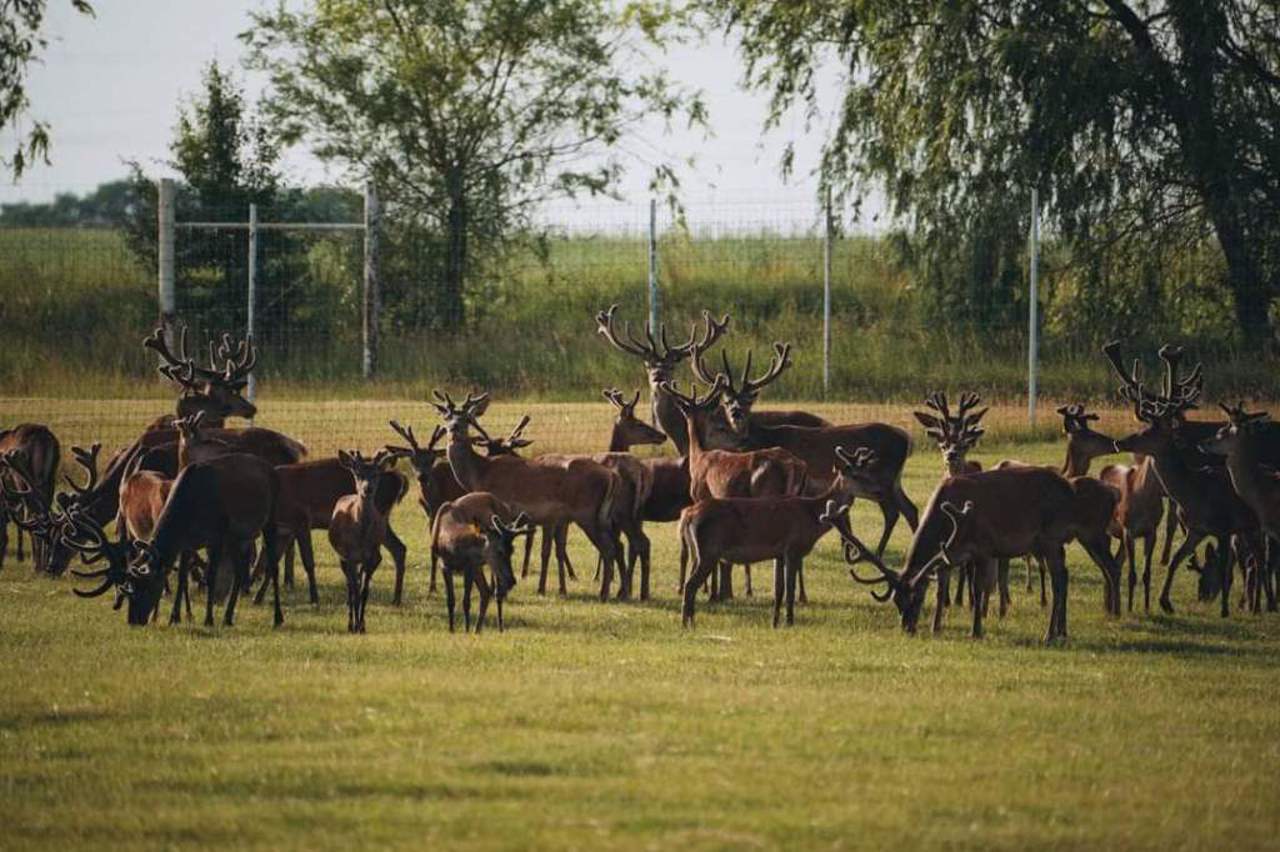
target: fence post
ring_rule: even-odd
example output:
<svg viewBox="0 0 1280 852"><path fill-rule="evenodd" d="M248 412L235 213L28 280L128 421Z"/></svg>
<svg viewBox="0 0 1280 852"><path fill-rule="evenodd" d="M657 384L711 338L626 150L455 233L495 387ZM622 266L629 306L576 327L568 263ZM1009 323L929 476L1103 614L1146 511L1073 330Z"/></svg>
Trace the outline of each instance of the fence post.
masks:
<svg viewBox="0 0 1280 852"><path fill-rule="evenodd" d="M1030 426L1034 427L1036 423L1038 368L1038 246L1039 238L1038 209L1038 190L1032 187L1031 194L1031 220L1029 236L1030 271L1028 375L1028 413Z"/></svg>
<svg viewBox="0 0 1280 852"><path fill-rule="evenodd" d="M378 342L378 323L380 312L380 294L378 268L381 219L382 213L375 185L370 181L365 185L364 204L364 263L363 296L363 375L367 380L375 375L377 368Z"/></svg>
<svg viewBox="0 0 1280 852"><path fill-rule="evenodd" d="M158 183L158 252L157 256L159 321L167 344L171 348L175 346L176 309L175 286L175 184L171 178L161 178Z"/></svg>
<svg viewBox="0 0 1280 852"><path fill-rule="evenodd" d="M257 274L258 260L258 212L256 203L250 203L249 208L248 233L248 256L247 279L248 283L247 304L247 323L246 334L251 346L257 338L257 316L258 294ZM256 398L256 373L252 372L248 375L247 396L252 403Z"/></svg>
<svg viewBox="0 0 1280 852"><path fill-rule="evenodd" d="M659 313L657 237L656 208L656 199L651 198L649 208L648 243L648 326L653 335L657 336L659 327L658 317ZM651 397L651 422L654 426L658 425L656 406L656 398Z"/></svg>
<svg viewBox="0 0 1280 852"><path fill-rule="evenodd" d="M824 213L823 270L823 370L822 378L824 399L828 396L830 379L831 341L831 296L833 221L829 187L826 193Z"/></svg>

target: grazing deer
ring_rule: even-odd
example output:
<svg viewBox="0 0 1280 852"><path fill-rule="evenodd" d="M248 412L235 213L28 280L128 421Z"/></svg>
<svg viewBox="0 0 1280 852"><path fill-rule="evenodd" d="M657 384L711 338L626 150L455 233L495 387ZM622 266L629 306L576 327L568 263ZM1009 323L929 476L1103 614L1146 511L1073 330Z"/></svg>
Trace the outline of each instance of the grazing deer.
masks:
<svg viewBox="0 0 1280 852"><path fill-rule="evenodd" d="M1241 402L1235 406L1219 405L1229 419L1213 438L1201 444L1208 452L1225 457L1227 470L1233 490L1254 512L1261 526L1262 538L1262 553L1257 565L1249 591L1251 609L1256 612L1261 610L1261 595L1265 591L1268 611L1277 611L1277 597L1273 569L1273 541L1280 541L1280 480L1263 467L1262 452L1269 416L1266 412L1248 413Z"/></svg>
<svg viewBox="0 0 1280 852"><path fill-rule="evenodd" d="M576 524L583 530L604 561L600 600L607 600L615 566L620 564L619 545L612 524L616 494L621 485L618 475L593 461L579 458L566 466L541 465L516 456L485 457L475 452L468 432L477 425L478 412L487 404L488 395L469 396L460 406L447 395L436 391L438 402L431 403L442 416L449 436L447 456L456 478L469 491L487 491L527 515L539 526L554 526L566 521Z"/></svg>
<svg viewBox="0 0 1280 852"><path fill-rule="evenodd" d="M143 346L156 352L164 362L158 371L183 390L177 406L179 419L198 413L205 413L209 427L221 427L227 417L239 417L251 420L256 416L256 406L241 396L257 360L257 353L251 339L240 340L234 347L230 335L224 333L216 348L214 342L210 340L210 367L197 367L187 348L188 328L183 324L180 333L179 353L173 353L168 346L163 330L159 327L143 340ZM156 425L163 425L166 421L162 418Z"/></svg>
<svg viewBox="0 0 1280 852"><path fill-rule="evenodd" d="M915 633L929 583L938 570L972 561L982 565L1031 553L1042 557L1048 565L1051 580L1052 600L1045 642L1067 638L1067 571L1064 547L1076 539L1103 573L1109 613L1118 614L1118 568L1110 552L1107 531L1117 497L1109 487L1087 476L1068 480L1056 472L1035 465L985 471L943 480L931 497L900 573L872 559L880 575L870 580L852 574L857 582L887 585L887 593L877 600L892 599L899 612L904 630ZM982 606L974 606L973 636L982 634ZM935 608L933 630L941 630L941 605ZM984 583L974 586L981 597Z"/></svg>
<svg viewBox="0 0 1280 852"><path fill-rule="evenodd" d="M682 512L679 529L681 544L681 570L683 575L687 559L692 558L693 568L683 592L682 623L686 628L694 626L694 606L698 589L718 565L725 563L749 563L772 559L775 563L773 625L779 627L784 596L786 603L786 625L793 625L796 584L804 559L823 535L833 527L831 517L838 502L845 511L854 484L872 465L874 454L862 447L850 456L840 447L836 454L838 466L831 484L823 494L811 497L790 495L749 498L703 498Z"/></svg>
<svg viewBox="0 0 1280 852"><path fill-rule="evenodd" d="M986 431L979 424L989 409L974 410L982 401L977 393L961 393L958 412L952 415L945 393L936 391L926 396L925 404L932 412L914 411L913 415L925 428L926 433L938 446L946 466L944 479L982 471L981 463L967 460L966 456ZM980 578L995 580L999 588L999 615L1002 619L1006 615L1010 600L1008 588L1008 560L1000 560L997 566L962 565L957 574L957 602L963 604L965 581L973 582ZM939 572L938 594L942 599L942 606L949 605L949 583L946 569ZM984 606L989 599L990 588L983 588L981 598ZM970 594L970 605L977 605L978 596Z"/></svg>
<svg viewBox="0 0 1280 852"><path fill-rule="evenodd" d="M675 380L675 370L681 362L689 358L698 339L697 327L695 323L688 341L678 346L671 346L667 338L665 324L659 327L656 337L650 324L645 327L645 342L635 339L628 324L624 323L623 334L619 334L615 326L615 316L619 305L615 304L597 314L598 332L618 350L640 358L645 363L654 410L659 425L670 439L681 457L688 454L687 428L681 411L665 389L665 385ZM728 327L730 318L727 314L717 323L708 311L703 311L705 328L701 343L704 350L714 344Z"/></svg>
<svg viewBox="0 0 1280 852"><path fill-rule="evenodd" d="M522 535L532 535L536 528L528 522L527 514L521 513L508 523L513 511L503 502L488 492L472 492L442 506L433 521L431 552L433 574L438 560L442 561L450 632L455 631L455 598L453 575L460 572L463 576L463 604L464 630L471 630L471 590L474 585L480 598L476 632L482 630L490 598L496 596L498 630L504 630L503 601L516 580L511 564L515 537ZM483 567L487 563L493 576L494 590L485 579Z"/></svg>
<svg viewBox="0 0 1280 852"><path fill-rule="evenodd" d="M209 557L208 589L216 588L216 576L225 553L233 569L233 580L224 615L224 624L231 626L239 593L249 578L249 568L254 540L262 534L274 597L274 624L283 624L283 613L280 606L274 513L280 483L275 468L257 457L237 452L190 465L178 474L149 542L135 541L135 551L120 590L128 599L128 622L133 625L145 625L159 600L168 569L178 555L206 547ZM212 626L214 594L206 597L205 626ZM179 577L179 588L185 587L185 577Z"/></svg>
<svg viewBox="0 0 1280 852"><path fill-rule="evenodd" d="M1174 612L1170 594L1173 578L1180 563L1207 537L1216 538L1218 566L1223 582L1221 616L1228 617L1233 557L1230 541L1234 534L1253 539L1258 532L1258 520L1252 509L1235 493L1225 472L1200 466L1198 462L1203 455L1198 444L1191 444L1191 433L1185 432L1185 412L1195 407L1202 390L1201 369L1198 365L1187 378L1176 378L1176 367L1166 362L1168 369L1164 392L1158 395L1146 390L1138 375L1137 362L1132 371L1126 373L1119 359L1119 342L1113 341L1102 350L1122 383L1121 395L1133 405L1135 419L1145 425L1142 429L1115 442L1118 450L1150 456L1156 475L1174 503L1187 534L1171 561L1160 596L1160 606L1167 613Z"/></svg>
<svg viewBox="0 0 1280 852"><path fill-rule="evenodd" d="M25 459L26 468L31 477L30 484L46 505L52 504L56 487L56 477L60 462L61 449L59 441L49 428L43 425L27 423L5 430L0 430L0 454L16 451L21 453ZM50 558L49 548L46 542L33 540L31 544L32 556L35 570L56 573ZM0 510L0 568L2 568L8 549L8 530L4 512ZM23 529L19 526L16 536L17 557L20 562L24 559L22 544Z"/></svg>
<svg viewBox="0 0 1280 852"><path fill-rule="evenodd" d="M348 633L366 633L365 614L372 578L381 560L381 551L387 531L386 516L376 496L384 475L395 460L395 456L383 449L369 461L358 451L339 451L338 460L354 482L354 491L338 498L334 504L328 527L328 538L339 558L347 583Z"/></svg>
<svg viewBox="0 0 1280 852"><path fill-rule="evenodd" d="M33 556L48 552L57 538L57 525L51 522L51 508L31 471L27 457L21 450L11 449L0 454L0 513L15 525L20 534L25 533L31 542ZM38 557L34 566L37 571L42 568Z"/></svg>

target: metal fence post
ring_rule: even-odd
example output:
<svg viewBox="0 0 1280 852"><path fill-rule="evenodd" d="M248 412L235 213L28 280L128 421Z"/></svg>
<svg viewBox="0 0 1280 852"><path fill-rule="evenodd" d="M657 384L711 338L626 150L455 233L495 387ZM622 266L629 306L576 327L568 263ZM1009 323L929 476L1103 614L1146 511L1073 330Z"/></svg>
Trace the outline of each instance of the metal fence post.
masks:
<svg viewBox="0 0 1280 852"><path fill-rule="evenodd" d="M1038 330L1038 244L1039 240L1038 207L1038 191L1034 187L1031 191L1031 220L1029 236L1030 270L1028 376L1028 413L1030 426L1034 427L1036 423L1039 337Z"/></svg>
<svg viewBox="0 0 1280 852"><path fill-rule="evenodd" d="M828 395L830 382L831 338L831 297L833 220L829 188L826 193L824 213L823 270L823 368L822 378L824 399Z"/></svg>
<svg viewBox="0 0 1280 852"><path fill-rule="evenodd" d="M175 187L173 179L163 178L158 181L158 251L157 256L159 321L168 346L175 347L176 306L175 289Z"/></svg>
<svg viewBox="0 0 1280 852"><path fill-rule="evenodd" d="M363 375L367 380L375 375L377 368L378 342L378 325L380 310L380 297L378 267L379 241L382 211L375 186L371 181L366 183L364 197L364 239L363 316Z"/></svg>
<svg viewBox="0 0 1280 852"><path fill-rule="evenodd" d="M659 313L657 237L656 199L651 198L649 208L648 243L648 310L649 316L648 325L653 335L658 335L659 324L658 319ZM656 406L656 398L651 397L651 422L654 426L658 425Z"/></svg>
<svg viewBox="0 0 1280 852"><path fill-rule="evenodd" d="M249 208L248 233L248 256L247 279L248 283L247 304L247 321L246 334L251 346L257 337L257 315L258 293L257 277L258 255L258 212L256 203L250 203ZM252 371L248 377L247 394L249 401L256 400L256 373Z"/></svg>

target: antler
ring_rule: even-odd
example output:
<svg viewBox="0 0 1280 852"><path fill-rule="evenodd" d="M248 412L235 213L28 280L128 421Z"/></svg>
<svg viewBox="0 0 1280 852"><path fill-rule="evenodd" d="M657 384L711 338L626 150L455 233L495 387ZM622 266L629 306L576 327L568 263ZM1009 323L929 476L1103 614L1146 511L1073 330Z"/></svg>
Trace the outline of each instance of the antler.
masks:
<svg viewBox="0 0 1280 852"><path fill-rule="evenodd" d="M833 500L828 500L824 510L817 520L835 528L843 543L844 557L849 566L849 574L854 581L862 585L875 586L887 583L888 589L883 592L871 591L872 596L879 602L885 602L900 585L900 579L897 573L885 566L872 549L868 547L853 533L848 515L850 504L839 505ZM880 571L880 577L867 579L860 576L853 566L867 560Z"/></svg>
<svg viewBox="0 0 1280 852"><path fill-rule="evenodd" d="M78 446L72 446L72 452L76 462L86 469L87 475L86 485L82 486L77 485L68 475L64 474L63 478L76 493L83 495L90 493L95 489L98 483L98 469L97 462L101 447L101 443L95 442L88 451Z"/></svg>
<svg viewBox="0 0 1280 852"><path fill-rule="evenodd" d="M662 382L659 387L665 392L672 396L680 406L691 410L708 409L716 404L724 390L728 377L719 374L705 396L699 401L696 384L692 386L692 396L687 396L679 392L674 382Z"/></svg>
<svg viewBox="0 0 1280 852"><path fill-rule="evenodd" d="M633 416L634 408L638 404L640 397L640 390L636 390L632 399L630 402L626 401L621 392L615 388L609 388L602 391L603 395L619 412L625 416Z"/></svg>
<svg viewBox="0 0 1280 852"><path fill-rule="evenodd" d="M656 338L651 324L647 322L644 329L645 341L638 340L632 333L629 323L624 322L623 329L625 340L618 334L615 324L615 318L619 305L613 304L608 309L597 313L598 332L619 350L643 358L648 362L673 364L690 356L697 343L697 323L693 324L688 342L673 347L668 340L665 323L659 325ZM729 321L728 314L721 323L716 323L708 311L703 311L707 327L703 340L707 347L722 335Z"/></svg>
<svg viewBox="0 0 1280 852"><path fill-rule="evenodd" d="M231 335L224 332L216 352L211 358L211 369L217 371L219 363L223 364L222 381L229 384L243 380L254 369L257 359L257 351L254 345L252 335L238 341L233 348Z"/></svg>

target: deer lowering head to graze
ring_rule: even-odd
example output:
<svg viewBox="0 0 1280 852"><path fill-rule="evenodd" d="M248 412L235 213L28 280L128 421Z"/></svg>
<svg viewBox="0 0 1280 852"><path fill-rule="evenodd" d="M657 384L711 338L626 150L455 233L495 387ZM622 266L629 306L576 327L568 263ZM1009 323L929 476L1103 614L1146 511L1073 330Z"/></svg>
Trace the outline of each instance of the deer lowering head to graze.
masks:
<svg viewBox="0 0 1280 852"><path fill-rule="evenodd" d="M980 565L991 565L993 560L1014 558L1029 553L1043 558L1048 565L1053 593L1046 642L1066 637L1067 572L1064 546L1076 539L1103 572L1108 610L1115 615L1118 605L1117 568L1110 554L1106 528L1112 517L1116 497L1109 487L1089 478L1066 479L1056 472L1035 465L980 472L943 480L932 496L907 554L903 571L896 572L879 565L879 576L869 581L854 575L858 581L884 585L899 611L904 629L915 633L930 581L936 572L941 579L950 567L972 561ZM981 635L982 605L974 606L974 635ZM934 613L934 631L941 630L941 604ZM974 589L981 595L985 584L979 582ZM1110 505L1100 498L1111 495Z"/></svg>
<svg viewBox="0 0 1280 852"><path fill-rule="evenodd" d="M664 389L666 383L674 381L676 367L690 356L696 342L705 350L716 342L727 329L730 319L727 314L718 323L707 310L703 312L705 326L700 343L696 322L687 341L679 346L670 346L664 324L656 331L647 324L645 328L645 341L640 341L632 334L629 324L624 323L621 335L614 324L618 307L615 303L608 310L597 313L598 332L619 350L642 359L646 368L657 421L682 456L688 454L687 429L680 411Z"/></svg>
<svg viewBox="0 0 1280 852"><path fill-rule="evenodd" d="M504 629L503 600L516 583L512 562L515 537L533 534L535 529L523 512L512 520L512 508L488 492L472 492L442 506L432 525L431 559L434 573L437 561L443 562L449 630L454 632L456 603L453 579L455 573L463 574L463 613L465 630L471 630L471 589L475 587L480 597L476 633L482 630L490 598L496 596L499 632ZM492 573L494 588L485 580L483 568L487 563Z"/></svg>
<svg viewBox="0 0 1280 852"><path fill-rule="evenodd" d="M387 531L387 518L376 496L383 477L395 460L393 453L383 450L369 460L358 451L339 451L338 461L354 483L354 492L338 498L334 505L328 527L329 540L338 556L346 579L348 611L348 632L366 633L365 614L372 578L381 560L381 551Z"/></svg>
<svg viewBox="0 0 1280 852"><path fill-rule="evenodd" d="M206 414L208 427L221 427L228 416L252 419L256 414L256 406L242 396L257 359L256 349L251 339L239 340L234 346L230 334L223 334L217 345L210 341L210 364L208 368L198 367L187 349L188 328L184 325L180 332L179 352L175 354L168 346L163 329L158 328L143 340L143 346L156 352L164 362L159 369L160 373L182 388L182 394L178 402L178 417L188 417L199 412Z"/></svg>
<svg viewBox="0 0 1280 852"><path fill-rule="evenodd" d="M468 491L487 491L527 515L539 526L554 526L571 521L583 530L604 561L600 600L607 600L613 573L620 560L616 531L612 528L613 504L621 484L618 475L589 459L577 459L567 466L543 465L515 456L485 457L476 452L472 444L470 432L477 424L478 413L487 405L488 395L469 396L459 405L446 394L437 391L434 406L441 415L449 435L447 456L456 478Z"/></svg>
<svg viewBox="0 0 1280 852"><path fill-rule="evenodd" d="M743 437L747 436L749 420L767 426L788 425L808 427L822 427L830 425L825 419L804 411L752 411L762 389L773 382L790 366L790 344L775 342L773 359L765 372L755 379L751 379L752 352L748 350L744 367L736 383L726 350L721 351L725 389L722 396L723 413L729 428ZM699 344L692 351L691 366L696 376L707 385L715 384L715 378L707 368L703 359L707 346Z"/></svg>
<svg viewBox="0 0 1280 852"><path fill-rule="evenodd" d="M57 524L52 522L51 506L38 484L27 457L22 450L11 449L0 453L0 512L17 527L18 531L28 536L35 559L35 570L42 571L44 563L39 555L50 551L57 538Z"/></svg>
<svg viewBox="0 0 1280 852"><path fill-rule="evenodd" d="M210 577L206 585L210 589L216 588L217 574L225 556L233 571L231 591L224 614L224 623L231 626L239 593L248 581L254 542L260 534L267 552L268 578L274 590L274 620L277 627L284 622L280 605L274 515L280 480L273 466L252 455L234 453L189 465L176 478L149 542L135 542L135 552L120 590L129 599L128 620L131 625L145 625L159 601L169 569L177 555L207 548ZM213 625L214 594L206 598L205 626ZM185 586L185 577L179 577L179 587Z"/></svg>
<svg viewBox="0 0 1280 852"><path fill-rule="evenodd" d="M1259 529L1257 516L1234 490L1225 470L1205 467L1200 463L1206 454L1201 450L1194 430L1186 430L1185 413L1195 407L1202 390L1202 376L1199 364L1187 378L1176 377L1176 360L1169 368L1163 394L1156 394L1146 389L1139 376L1136 362L1132 371L1126 371L1119 360L1119 342L1111 342L1102 350L1122 382L1121 394L1133 407L1135 419L1144 424L1142 429L1116 441L1118 450L1149 456L1164 490L1177 506L1179 517L1188 534L1170 562L1160 597L1160 606L1166 612L1174 612L1170 596L1173 578L1179 565L1207 536L1216 539L1217 567L1206 565L1205 570L1220 570L1223 581L1221 616L1228 616L1233 557L1230 538L1238 534L1252 540Z"/></svg>
<svg viewBox="0 0 1280 852"><path fill-rule="evenodd" d="M786 603L786 625L793 625L796 584L804 559L818 541L831 527L830 514L837 503L845 510L856 482L874 467L874 455L863 447L848 455L840 448L836 452L837 463L829 489L815 497L777 496L754 498L707 498L696 502L682 513L679 527L682 571L687 559L692 558L692 573L683 590L682 623L687 627L693 626L696 595L701 585L719 565L775 560L773 626L779 626L784 598Z"/></svg>
<svg viewBox="0 0 1280 852"><path fill-rule="evenodd" d="M51 505L54 497L61 450L59 441L49 428L43 425L28 423L0 431L0 454L15 451L20 453L25 460L26 468L30 475L30 485L46 505ZM32 554L35 570L59 574L64 567L55 569L51 561L47 542L32 541ZM2 568L8 549L7 523L4 511L0 509L0 568ZM17 559L23 560L22 542L23 530L20 526L17 535Z"/></svg>

